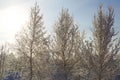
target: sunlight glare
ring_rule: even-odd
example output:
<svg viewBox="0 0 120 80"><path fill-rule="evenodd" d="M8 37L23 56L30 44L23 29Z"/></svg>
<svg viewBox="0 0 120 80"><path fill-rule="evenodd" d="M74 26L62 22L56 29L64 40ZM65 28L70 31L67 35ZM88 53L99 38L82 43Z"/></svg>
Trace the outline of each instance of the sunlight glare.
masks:
<svg viewBox="0 0 120 80"><path fill-rule="evenodd" d="M23 26L26 22L28 18L28 16L26 15L28 15L26 10L22 7L11 7L1 10L0 11L0 33L3 33L0 35L0 39L2 39L2 36L4 36L3 40L4 38L4 41L8 41L9 42L13 41L14 38L16 33L20 30L21 26L22 28Z"/></svg>

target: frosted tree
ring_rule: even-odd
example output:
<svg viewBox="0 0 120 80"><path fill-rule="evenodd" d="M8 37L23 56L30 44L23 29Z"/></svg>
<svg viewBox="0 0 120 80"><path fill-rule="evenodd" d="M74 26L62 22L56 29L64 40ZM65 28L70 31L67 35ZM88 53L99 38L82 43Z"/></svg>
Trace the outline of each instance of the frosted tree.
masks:
<svg viewBox="0 0 120 80"><path fill-rule="evenodd" d="M3 45L1 46L0 47L0 78L1 80L4 76L6 69L7 65L6 64L6 56L9 52L9 50L7 46L8 45Z"/></svg>
<svg viewBox="0 0 120 80"><path fill-rule="evenodd" d="M55 67L55 69L54 67L55 71L53 75L53 79L56 80L56 79L59 80L68 80L73 78L74 73L76 66L76 65L79 61L76 57L77 52L78 54L77 50L82 42L82 37L81 39L80 33L78 29L78 26L74 24L74 22L73 18L69 13L67 9L62 9L62 10L57 22L55 23L54 28L55 36L54 43L51 45L53 45L53 49L52 56Z"/></svg>
<svg viewBox="0 0 120 80"><path fill-rule="evenodd" d="M83 59L83 63L86 65L84 65L87 70L91 75L90 79L93 80L114 80L112 79L115 74L117 68L116 63L116 58L115 58L118 53L120 49L120 44L119 39L115 38L116 33L115 32L113 27L114 21L114 13L112 8L110 7L108 8L108 12L105 13L103 9L102 10L102 6L100 6L98 12L98 14L94 16L93 25L93 41L89 43L90 42L86 42L86 50L84 47Z"/></svg>
<svg viewBox="0 0 120 80"><path fill-rule="evenodd" d="M36 71L33 71L37 69L36 67L41 67L41 65L37 65L37 64L40 64L40 61L41 61L40 59L41 59L41 57L45 58L42 55L44 55L46 52L45 51L47 49L47 43L48 41L47 41L47 37L45 36L44 27L43 27L43 21L42 18L43 18L42 15L40 15L40 9L39 9L39 6L37 5L37 3L34 5L34 7L31 8L30 20L26 28L22 30L22 32L19 34L19 36L18 35L16 39L17 39L17 51L18 51L18 53L20 53L19 55L23 55L24 57L23 59L26 59L26 64L27 64L26 66L26 69L28 67L29 68L29 71L28 72L30 72L28 76L29 76L29 80L33 80L33 76L36 76ZM37 70L37 71L40 71L40 70ZM28 62L29 64L27 64ZM27 66L27 65L29 65L29 66ZM38 60L36 61L36 60Z"/></svg>

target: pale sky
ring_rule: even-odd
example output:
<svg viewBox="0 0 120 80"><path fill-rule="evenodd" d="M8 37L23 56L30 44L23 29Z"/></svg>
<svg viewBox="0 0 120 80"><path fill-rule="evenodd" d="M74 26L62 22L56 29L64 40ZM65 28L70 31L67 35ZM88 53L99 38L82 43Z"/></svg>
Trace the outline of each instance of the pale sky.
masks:
<svg viewBox="0 0 120 80"><path fill-rule="evenodd" d="M91 35L90 30L90 29L92 26L92 22L94 14L96 13L99 5L102 3L105 10L108 6L112 6L114 8L115 12L115 23L114 25L116 30L119 30L120 22L120 0L0 0L0 43L11 42L9 43L14 43L15 39L15 35L25 24L26 26L27 21L29 18L30 11L30 7L34 5L35 1L37 1L39 6L40 6L41 11L39 11L43 14L44 26L45 26L47 31L50 32L52 32L52 27L54 23L57 19L60 13L60 10L63 8L68 8L71 15L74 17L75 23L77 23L80 27L79 26L80 31L86 30L86 35Z"/></svg>

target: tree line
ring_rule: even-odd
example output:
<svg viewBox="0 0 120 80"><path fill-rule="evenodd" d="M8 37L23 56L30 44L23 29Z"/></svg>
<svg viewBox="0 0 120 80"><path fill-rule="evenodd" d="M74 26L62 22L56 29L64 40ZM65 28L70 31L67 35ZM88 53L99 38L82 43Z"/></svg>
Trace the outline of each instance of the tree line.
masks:
<svg viewBox="0 0 120 80"><path fill-rule="evenodd" d="M16 41L13 50L15 51L11 53L8 48L4 45L0 47L0 79L6 80L8 79L4 79L7 72L15 72L19 73L20 77L19 80L112 80L116 77L115 76L120 74L119 71L119 63L120 39L115 36L119 34L114 30L113 24L114 26L114 11L112 7L108 7L108 11L105 12L102 7L103 6L100 6L96 15L94 15L92 23L93 23L92 32L93 34L91 40L86 40L84 32L80 32L80 28L79 27L75 22L73 16L71 16L68 9L62 9L60 14L53 27L54 33L53 35L48 35L45 30L43 18L43 16L40 12L40 9L36 2L36 4L31 8L30 17L30 19L28 23L16 36Z"/></svg>

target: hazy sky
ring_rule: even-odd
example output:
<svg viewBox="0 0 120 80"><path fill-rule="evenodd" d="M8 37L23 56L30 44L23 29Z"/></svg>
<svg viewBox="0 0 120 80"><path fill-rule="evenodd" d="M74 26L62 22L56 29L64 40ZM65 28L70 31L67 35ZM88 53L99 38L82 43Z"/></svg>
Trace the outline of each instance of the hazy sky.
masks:
<svg viewBox="0 0 120 80"><path fill-rule="evenodd" d="M119 27L120 25L120 0L0 0L0 43L9 42L14 42L15 40L15 35L26 23L29 17L30 11L30 7L34 5L35 1L37 1L40 7L41 11L41 13L43 14L44 24L45 28L46 26L46 30L50 30L48 31L52 32L52 27L54 23L57 19L58 15L59 16L61 8L68 8L70 13L74 18L76 24L77 23L80 27L80 31L86 30L86 35L90 36L90 29L92 26L92 22L94 14L96 13L99 5L102 4L103 4L104 9L108 10L107 9L108 6L112 6L114 8L115 12L115 22L114 27L115 25L116 30L120 29Z"/></svg>

